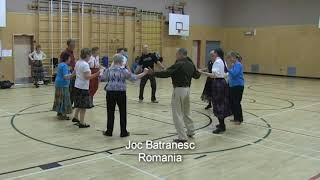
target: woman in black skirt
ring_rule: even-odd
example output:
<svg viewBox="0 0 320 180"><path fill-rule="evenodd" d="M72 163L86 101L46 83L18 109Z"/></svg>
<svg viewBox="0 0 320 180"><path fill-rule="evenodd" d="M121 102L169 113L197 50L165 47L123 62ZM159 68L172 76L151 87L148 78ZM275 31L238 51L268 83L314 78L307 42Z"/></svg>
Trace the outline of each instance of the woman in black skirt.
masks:
<svg viewBox="0 0 320 180"><path fill-rule="evenodd" d="M39 45L37 45L35 51L29 54L29 58L32 62L32 74L34 82L34 84L38 89L39 85L39 82L44 80L44 70L42 61L45 59L46 59L46 54L41 51L41 46Z"/></svg>
<svg viewBox="0 0 320 180"><path fill-rule="evenodd" d="M231 109L229 101L229 89L226 79L225 81L226 74L228 70L226 64L223 59L224 57L224 53L222 49L218 48L210 52L211 57L215 60L212 67L212 73L209 73L201 71L200 72L205 75L213 79L212 82L212 101L213 111L214 115L218 118L219 122L219 125L216 125L217 129L212 132L215 134L219 134L225 131L226 129L224 119L229 116L232 115Z"/></svg>
<svg viewBox="0 0 320 180"><path fill-rule="evenodd" d="M79 128L86 128L90 127L90 125L85 123L85 119L86 109L88 109L92 108L90 104L89 89L89 83L90 79L97 78L100 74L100 72L98 71L92 75L88 62L91 56L91 50L87 48L83 48L85 49L81 49L81 53L80 57L81 59L77 61L74 72L72 72L76 75L76 79L74 89L74 100L75 113L72 122L78 122L79 124ZM80 114L80 119L79 117Z"/></svg>
<svg viewBox="0 0 320 180"><path fill-rule="evenodd" d="M207 77L203 92L201 96L202 101L207 102L208 104L205 109L207 110L208 109L212 108L212 102L211 104L212 99L211 94L212 96L212 78L208 77ZM207 69L205 69L205 72L212 73L212 69L213 61L215 60L210 60L207 65Z"/></svg>

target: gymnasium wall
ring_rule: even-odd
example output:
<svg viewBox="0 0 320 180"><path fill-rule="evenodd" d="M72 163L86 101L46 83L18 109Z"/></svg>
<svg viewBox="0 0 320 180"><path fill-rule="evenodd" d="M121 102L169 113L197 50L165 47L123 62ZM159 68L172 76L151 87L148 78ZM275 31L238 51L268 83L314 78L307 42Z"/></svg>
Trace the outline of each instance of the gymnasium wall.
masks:
<svg viewBox="0 0 320 180"><path fill-rule="evenodd" d="M222 13L222 0L200 0L196 2L189 0L185 12L191 16L191 33L189 38L185 40L177 37L168 36L168 25L164 24L163 25L164 30L162 36L162 54L165 60L165 64L168 66L175 62L175 55L177 48L184 47L188 49L191 57L193 39L194 40L201 40L201 65L204 65L205 60L205 45L207 40L223 41L223 30L220 26ZM2 41L2 47L8 49L13 49L13 34L34 34L36 38L37 28L37 16L33 11L28 10L27 5L33 1L31 0L10 0L8 3L7 8L9 12L7 13L8 19L8 23L6 28L0 29L0 38ZM133 6L146 10L154 10L159 11L159 7L166 15L165 4L166 1L154 0L144 0L144 3L139 0L123 0L121 1L107 1L107 4L113 4L125 6ZM14 62L13 58L4 58L0 62L0 79L6 79L14 81ZM132 32L134 29L133 23L130 18L126 20L125 43L129 50L129 52L133 52L133 40L134 38ZM83 47L91 47L89 42L90 36L88 32L90 28L86 25L90 24L89 19L84 18L84 42ZM100 3L98 0L96 1L96 3Z"/></svg>
<svg viewBox="0 0 320 180"><path fill-rule="evenodd" d="M320 77L320 72L318 68L320 65L320 54L316 53L320 44L320 29L318 29L320 0L254 0L226 0L224 7L223 26L225 27L224 36L224 45L225 49L229 50L233 49L241 52L245 59L244 63L247 72L253 72L280 75L292 75L308 77ZM252 29L256 29L256 36L244 36L244 32Z"/></svg>

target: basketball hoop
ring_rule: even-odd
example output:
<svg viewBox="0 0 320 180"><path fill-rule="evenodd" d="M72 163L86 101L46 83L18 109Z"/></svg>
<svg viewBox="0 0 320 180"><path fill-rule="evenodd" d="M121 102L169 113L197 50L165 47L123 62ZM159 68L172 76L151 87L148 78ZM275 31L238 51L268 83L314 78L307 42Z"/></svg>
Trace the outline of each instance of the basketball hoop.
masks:
<svg viewBox="0 0 320 180"><path fill-rule="evenodd" d="M178 34L181 34L181 29L176 30L178 31Z"/></svg>

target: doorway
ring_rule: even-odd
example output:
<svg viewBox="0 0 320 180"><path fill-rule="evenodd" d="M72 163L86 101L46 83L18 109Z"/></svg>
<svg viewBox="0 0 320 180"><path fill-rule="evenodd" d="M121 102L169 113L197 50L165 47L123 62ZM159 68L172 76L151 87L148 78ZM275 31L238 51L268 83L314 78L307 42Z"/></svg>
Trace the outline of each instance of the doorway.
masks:
<svg viewBox="0 0 320 180"><path fill-rule="evenodd" d="M200 64L201 47L200 44L201 46L201 41L199 40L194 40L193 42L192 55L192 59L197 68L199 68Z"/></svg>
<svg viewBox="0 0 320 180"><path fill-rule="evenodd" d="M206 65L209 63L207 62L211 60L210 53L211 51L217 48L220 48L220 43L221 45L220 41L206 41Z"/></svg>
<svg viewBox="0 0 320 180"><path fill-rule="evenodd" d="M15 74L15 83L20 84L28 83L32 82L31 73L31 65L28 56L31 53L33 49L33 36L29 35L14 35L14 41L13 50Z"/></svg>

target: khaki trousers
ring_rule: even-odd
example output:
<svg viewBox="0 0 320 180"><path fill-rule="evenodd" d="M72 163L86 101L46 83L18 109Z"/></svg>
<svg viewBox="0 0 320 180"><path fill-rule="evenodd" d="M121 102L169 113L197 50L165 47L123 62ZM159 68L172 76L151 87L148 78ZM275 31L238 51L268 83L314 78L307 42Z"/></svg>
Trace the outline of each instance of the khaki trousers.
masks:
<svg viewBox="0 0 320 180"><path fill-rule="evenodd" d="M194 135L194 125L192 120L190 116L190 88L180 87L176 87L178 88L174 88L172 96L172 102L171 100L172 107L173 121L178 134L178 138L181 140L186 140L188 139L187 135ZM187 131L185 133L184 127L186 127Z"/></svg>

